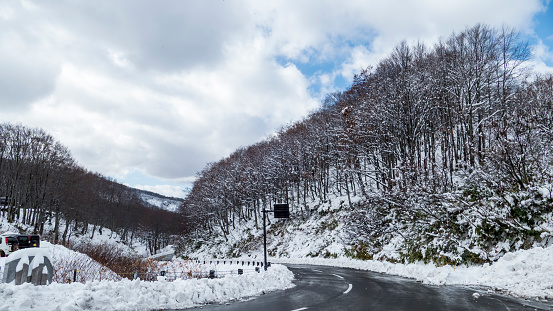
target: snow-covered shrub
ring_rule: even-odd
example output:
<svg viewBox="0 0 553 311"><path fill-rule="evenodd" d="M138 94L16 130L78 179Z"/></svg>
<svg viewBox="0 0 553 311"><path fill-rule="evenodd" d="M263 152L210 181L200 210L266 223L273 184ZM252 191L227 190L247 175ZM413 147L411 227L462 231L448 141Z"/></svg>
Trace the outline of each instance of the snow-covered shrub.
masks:
<svg viewBox="0 0 553 311"><path fill-rule="evenodd" d="M116 281L121 280L121 277L108 268L99 263L86 255L66 248L60 245L53 245L46 242L42 242L44 247L48 249L51 256L54 273L52 280L53 282L62 283L71 283L75 281L82 283L93 281L111 280Z"/></svg>
<svg viewBox="0 0 553 311"><path fill-rule="evenodd" d="M350 214L347 221L349 233L349 243L345 247L345 255L351 258L362 259L373 259L411 263L419 261L439 265L482 264L488 262L494 262L506 253L538 246L546 245L552 236L551 222L553 213L553 201L547 194L547 189L537 187L524 190L516 189L506 189L489 182L488 175L481 171L474 171L465 181L458 191L438 194L425 191L393 192L366 197Z"/></svg>
<svg viewBox="0 0 553 311"><path fill-rule="evenodd" d="M119 245L111 243L92 243L81 243L73 245L72 248L78 252L86 254L104 266L115 272L122 277L131 279L137 276L143 279L150 280L154 280L156 276L150 276L149 272L155 265L155 263L144 259L140 256L129 252L123 247Z"/></svg>
<svg viewBox="0 0 553 311"><path fill-rule="evenodd" d="M200 277L204 277L207 273L203 265L197 264L190 260L175 259L171 261L161 261L151 258L144 258L138 255L129 253L123 247L113 243L109 244L80 243L73 246L74 249L89 256L109 269L121 277L131 279L137 277L146 281L155 281L163 270L170 279L186 279Z"/></svg>

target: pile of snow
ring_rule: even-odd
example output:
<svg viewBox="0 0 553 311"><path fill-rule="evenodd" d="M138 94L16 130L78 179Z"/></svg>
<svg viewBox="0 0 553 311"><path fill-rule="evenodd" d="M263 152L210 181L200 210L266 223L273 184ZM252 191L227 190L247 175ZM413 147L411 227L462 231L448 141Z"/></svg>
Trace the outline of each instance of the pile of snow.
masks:
<svg viewBox="0 0 553 311"><path fill-rule="evenodd" d="M53 283L47 286L35 286L27 284L17 286L9 284L0 284L0 297L2 301L0 310L54 310L65 311L88 310L142 310L165 309L179 309L212 303L219 303L231 301L262 294L271 291L292 287L293 274L285 267L281 265L274 265L265 272L262 268L260 273L250 273L242 275L231 275L218 279L193 279L185 280L145 282L138 279L132 281L125 279L121 281L95 281L84 284L80 283L66 284Z"/></svg>
<svg viewBox="0 0 553 311"><path fill-rule="evenodd" d="M553 299L553 246L545 248L538 247L527 250L520 250L516 252L507 254L491 265L461 267L445 266L437 267L432 264L397 264L372 260L366 261L347 259L297 258L271 258L272 262L302 264L325 265L352 268L396 275L415 279L431 285L466 285L485 286L518 297L549 299Z"/></svg>
<svg viewBox="0 0 553 311"><path fill-rule="evenodd" d="M137 279L132 281L121 277L84 254L70 250L60 245L54 245L42 240L40 252L47 254L54 267L53 283L46 286L35 286L30 283L19 285L0 283L0 310L57 310L62 311L85 310L141 310L164 309L179 309L212 303L222 303L262 294L268 292L292 287L293 273L281 265L274 265L266 271L261 268L259 273L252 269L244 269L244 275L238 275L238 268L243 268L237 264L220 266L194 264L194 269L206 276L212 268L216 273L217 279L179 279L169 282L164 277L158 277L158 281L150 282ZM173 268L182 266L182 262L176 259L172 261L160 263L160 269L166 270L168 279L175 278ZM78 271L76 283L65 283L73 278L73 272L76 268ZM0 258L0 275L4 268L6 258ZM21 255L21 252L15 252L8 257Z"/></svg>

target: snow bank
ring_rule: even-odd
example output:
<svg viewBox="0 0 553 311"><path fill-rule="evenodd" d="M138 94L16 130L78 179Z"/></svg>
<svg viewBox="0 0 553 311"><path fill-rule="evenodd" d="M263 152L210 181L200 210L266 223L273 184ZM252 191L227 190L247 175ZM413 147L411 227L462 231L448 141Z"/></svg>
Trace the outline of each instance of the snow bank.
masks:
<svg viewBox="0 0 553 311"><path fill-rule="evenodd" d="M202 265L202 271L208 273L210 269L216 270L216 275L225 278L176 280L168 283L161 276L156 282L122 279L115 273L96 262L86 255L68 249L60 245L54 245L42 240L40 249L29 249L33 253L47 253L52 260L54 267L54 282L47 286L35 286L30 283L19 285L0 283L0 311L15 310L21 311L40 310L72 311L77 310L132 310L179 309L210 303L221 303L261 294L271 291L292 287L293 273L281 265L274 265L267 271L261 269L260 273L252 271L253 267L242 267L236 264L218 266ZM73 269L79 269L77 282L69 284L60 283L73 278ZM170 262L162 262L164 268L170 275ZM0 258L0 274L3 269L6 258ZM244 268L244 275L237 275L237 268ZM80 276L94 281L80 283ZM15 252L8 258L20 256L24 253ZM89 271L90 275L84 273Z"/></svg>
<svg viewBox="0 0 553 311"><path fill-rule="evenodd" d="M179 280L172 282L159 281L153 282L147 282L139 280L105 281L97 281L86 283L61 284L56 283L46 286L0 284L0 298L2 302L0 310L57 310L61 311L92 310L145 310L179 308L186 308L211 303L219 303L231 301L272 291L292 287L293 274L283 265L273 265L269 270L256 273L250 273L242 275L232 275L219 279L201 279Z"/></svg>
<svg viewBox="0 0 553 311"><path fill-rule="evenodd" d="M426 284L439 285L472 285L489 287L514 296L532 298L553 299L553 246L546 248L537 247L527 250L520 250L516 252L507 254L492 265L486 264L482 266L459 267L445 266L437 267L432 264L394 264L389 262L342 259L304 258L292 259L283 258L277 259L271 258L271 262L323 265L352 268L396 275L416 279Z"/></svg>

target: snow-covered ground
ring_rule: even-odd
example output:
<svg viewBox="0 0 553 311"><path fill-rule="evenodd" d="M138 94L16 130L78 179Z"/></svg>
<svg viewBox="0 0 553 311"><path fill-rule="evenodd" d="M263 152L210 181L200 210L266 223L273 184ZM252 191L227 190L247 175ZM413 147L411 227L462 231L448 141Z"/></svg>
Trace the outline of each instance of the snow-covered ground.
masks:
<svg viewBox="0 0 553 311"><path fill-rule="evenodd" d="M148 282L139 280L105 281L95 281L84 284L80 283L66 284L53 283L47 286L35 286L31 284L26 284L17 286L9 284L0 284L0 295L2 302L0 310L42 310L70 311L85 310L154 310L176 308L186 308L209 303L222 303L262 294L269 291L288 288L292 286L293 274L282 265L274 265L271 269L257 273L227 276L219 279L200 279L178 280L171 282L162 281Z"/></svg>
<svg viewBox="0 0 553 311"><path fill-rule="evenodd" d="M96 262L86 255L46 241L41 241L41 248L50 258L54 267L53 283L46 286L35 286L31 284L16 285L0 283L0 311L25 311L29 310L50 311L103 310L146 310L179 309L212 303L222 303L242 299L272 291L292 287L293 274L284 265L273 265L270 270L257 272L251 266L206 264L193 266L194 270L205 275L211 270L216 270L217 279L179 279L172 281L167 281L160 277L153 282L123 279L112 271ZM167 272L168 279L174 278L176 269L186 265L179 259L175 259L171 262L160 262L160 267ZM104 230L104 234L95 234L94 243L104 243L120 245L116 238L109 238L109 230ZM0 232L18 230L11 224L0 221ZM0 281L3 273L6 258L0 258ZM82 236L72 241L76 243L90 241L89 237ZM146 256L147 252L137 244L133 250ZM73 272L77 268L77 282L69 284L65 283L73 278ZM166 253L173 251L171 246L161 252ZM244 269L244 275L238 275L238 268ZM90 281L83 281L84 276ZM12 254L17 256L18 252Z"/></svg>
<svg viewBox="0 0 553 311"><path fill-rule="evenodd" d="M65 284L54 282L47 286L0 284L0 310L10 311L15 310L19 311L36 310L44 311L48 310L63 311L90 310L151 310L185 308L212 303L223 303L258 295L268 292L292 287L293 274L284 265L274 265L266 271L262 269L258 272L246 267L243 275L238 275L237 270L243 266L237 264L213 267L207 264L205 269L216 269L218 278L214 279L180 279L169 282L162 277L158 277L158 281L150 282L139 280L120 279L110 271L99 271L98 275L104 275L104 279L80 283ZM55 246L43 241L44 248L51 257L55 268L58 262L72 262L79 258L78 262L90 262L83 259L84 254L79 254L59 246ZM106 276L111 274L120 281L115 281ZM94 268L94 262L87 264L87 268ZM0 258L0 266L4 265L5 258Z"/></svg>

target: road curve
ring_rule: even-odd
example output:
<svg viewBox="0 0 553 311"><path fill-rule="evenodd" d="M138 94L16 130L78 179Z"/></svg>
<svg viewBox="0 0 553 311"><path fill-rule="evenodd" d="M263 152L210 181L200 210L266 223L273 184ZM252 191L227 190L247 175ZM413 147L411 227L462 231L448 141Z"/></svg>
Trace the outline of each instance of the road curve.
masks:
<svg viewBox="0 0 553 311"><path fill-rule="evenodd" d="M297 265L286 265L295 275L295 287L287 290L274 292L244 300L226 304L202 306L195 309L222 311L249 310L277 311L326 310L363 310L423 310L427 311L442 310L553 310L552 305L493 294L488 294L485 289L459 286L433 286L425 285L410 279L371 272L352 269L321 266Z"/></svg>

